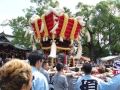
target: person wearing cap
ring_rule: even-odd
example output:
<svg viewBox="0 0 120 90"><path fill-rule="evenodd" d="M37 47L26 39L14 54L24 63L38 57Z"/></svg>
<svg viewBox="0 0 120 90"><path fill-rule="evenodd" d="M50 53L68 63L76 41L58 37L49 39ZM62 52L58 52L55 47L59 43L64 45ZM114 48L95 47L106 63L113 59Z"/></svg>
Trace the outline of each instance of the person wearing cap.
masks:
<svg viewBox="0 0 120 90"><path fill-rule="evenodd" d="M64 74L63 69L64 69L64 65L61 63L57 63L56 66L57 72L53 77L53 81L52 79L53 82L54 90L68 90L68 85L67 78Z"/></svg>
<svg viewBox="0 0 120 90"><path fill-rule="evenodd" d="M107 81L107 85L102 86L104 87L104 90L120 90L120 59L119 61L115 61L113 64L114 69L113 72L114 75L112 79L108 82Z"/></svg>
<svg viewBox="0 0 120 90"><path fill-rule="evenodd" d="M32 82L32 90L49 90L49 88L48 83L46 78L39 70L42 65L43 56L43 52L40 50L38 51L34 51L29 54L28 58L29 62L32 67L32 73L34 78Z"/></svg>
<svg viewBox="0 0 120 90"><path fill-rule="evenodd" d="M103 89L102 85L107 84L105 82L100 79L97 78L91 75L92 68L91 64L87 63L83 64L82 68L81 68L84 73L84 75L79 77L76 83L75 90L103 90Z"/></svg>

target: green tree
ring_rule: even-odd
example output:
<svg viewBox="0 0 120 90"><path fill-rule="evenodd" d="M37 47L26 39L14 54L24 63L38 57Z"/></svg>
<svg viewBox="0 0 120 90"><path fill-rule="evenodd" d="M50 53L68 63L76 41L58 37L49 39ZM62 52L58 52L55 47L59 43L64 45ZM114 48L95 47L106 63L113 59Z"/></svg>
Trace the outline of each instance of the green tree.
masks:
<svg viewBox="0 0 120 90"><path fill-rule="evenodd" d="M76 5L76 9L78 9L78 12L76 12L75 16L83 16L84 17L84 21L86 22L85 28L85 32L86 30L89 31L91 39L91 40L88 44L85 39L84 41L83 39L83 45L84 47L83 48L87 49L83 51L83 54L88 54L86 55L90 56L91 59L93 59L94 55L94 40L93 36L95 32L94 31L91 27L92 27L91 24L91 22L90 22L92 18L91 16L94 14L94 7L92 6L86 5L81 3L78 3L77 7Z"/></svg>
<svg viewBox="0 0 120 90"><path fill-rule="evenodd" d="M83 42L85 48L87 47L88 49L84 51L83 52L88 54L91 58L92 59L94 60L99 57L106 56L106 55L120 53L118 46L119 48L120 46L120 40L119 36L120 31L119 24L120 24L119 20L119 16L118 16L120 8L119 7L120 3L116 1L101 1L95 6L83 5L85 4L80 3L77 5L77 9L79 10L76 14L76 16L80 16L79 15L84 17L84 21L86 22L86 27L85 29L89 31L91 39L91 42L89 43ZM88 53L89 50L89 55Z"/></svg>
<svg viewBox="0 0 120 90"><path fill-rule="evenodd" d="M101 48L106 48L104 49L109 51L108 55L109 54L113 54L120 53L120 49L116 49L118 48L115 46L120 46L120 41L119 34L120 36L120 32L119 28L120 30L119 24L120 24L119 20L119 16L117 15L118 11L118 6L117 8L118 2L116 5L116 1L103 1L99 3L98 3L95 8L96 9L96 13L95 16L92 21L94 22L92 24L96 27L98 34L97 32L99 38L101 34L102 35L101 40L103 41L98 43L102 44L103 47Z"/></svg>
<svg viewBox="0 0 120 90"><path fill-rule="evenodd" d="M30 34L27 35L27 37L23 37L25 36L25 31L26 33L25 29L28 24L27 20L23 17L17 17L17 18L10 21L10 25L13 30L13 34L15 37L13 41L13 44L17 45L21 47L26 48L26 47L29 48L31 47L30 38Z"/></svg>
<svg viewBox="0 0 120 90"><path fill-rule="evenodd" d="M69 8L64 7L65 12L69 14L68 15L72 16L83 16L86 23L85 27L85 31L89 31L91 39L92 40L88 43L86 40L86 38L83 40L82 41L84 47L83 52L85 55L90 56L91 59L94 60L97 58L111 54L119 54L120 52L120 31L120 1L118 0L111 0L107 1L103 1L99 2L96 6L84 5L86 4L78 3L78 5L76 7L76 11L75 15L73 15ZM31 47L30 36L24 37L26 29L25 31L25 29L28 25L29 27L29 19L30 19L32 15L36 14L40 16L44 13L44 10L47 10L49 6L54 7L58 6L58 2L53 2L53 0L31 0L31 2L36 4L36 7L32 7L32 6L28 8L23 10L25 14L25 16L23 17L17 17L17 18L10 21L10 25L13 30L13 35L16 37L13 42L15 43L13 44L17 44L24 47Z"/></svg>
<svg viewBox="0 0 120 90"><path fill-rule="evenodd" d="M32 46L32 42L30 42L30 39L31 35L29 34L28 33L27 37L24 37L26 32L26 29L29 25L29 20L32 16L32 15L36 14L40 16L45 12L43 11L49 7L49 6L56 7L57 3L58 2L54 2L51 0L31 0L32 3L36 3L36 7L29 6L31 7L28 8L23 10L25 14L25 16L18 16L17 18L10 20L10 25L13 30L13 34L15 37L13 41L14 44L22 47L26 47L28 48L32 47L31 44Z"/></svg>

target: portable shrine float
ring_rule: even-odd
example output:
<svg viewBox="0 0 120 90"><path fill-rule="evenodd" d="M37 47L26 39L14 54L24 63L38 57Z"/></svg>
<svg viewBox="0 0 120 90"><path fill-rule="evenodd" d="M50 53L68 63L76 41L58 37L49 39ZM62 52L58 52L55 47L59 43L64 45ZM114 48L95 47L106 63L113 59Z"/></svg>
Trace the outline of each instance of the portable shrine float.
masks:
<svg viewBox="0 0 120 90"><path fill-rule="evenodd" d="M67 64L68 57L70 59L71 57L75 59L80 59L82 53L82 49L80 39L80 34L85 23L84 24L83 18L79 16L80 17L73 18L75 17L71 17L67 14L63 12L65 11L57 8L49 8L42 16L34 15L31 17L30 21L30 25L32 28L34 34L35 40L35 41L39 42L41 49L42 49L46 52L45 53L47 56L52 58L52 64L53 62L53 58L54 60L58 57L62 57L63 55L64 60L62 62L65 64ZM75 44L73 43L77 42L78 43L77 48L77 54L73 56L71 53ZM74 60L72 60L72 63L74 63Z"/></svg>

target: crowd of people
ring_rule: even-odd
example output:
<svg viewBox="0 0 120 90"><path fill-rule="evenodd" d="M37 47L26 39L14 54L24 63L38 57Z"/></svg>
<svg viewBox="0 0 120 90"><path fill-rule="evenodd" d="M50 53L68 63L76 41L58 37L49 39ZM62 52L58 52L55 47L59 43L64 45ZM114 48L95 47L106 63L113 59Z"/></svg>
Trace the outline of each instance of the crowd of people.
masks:
<svg viewBox="0 0 120 90"><path fill-rule="evenodd" d="M0 67L0 90L69 90L70 85L69 82L67 74L64 74L68 72L67 70L69 70L70 73L70 71L69 67L65 66L63 63L59 62L55 64L55 72L51 74L49 71L49 65L47 61L48 60L45 60L43 52L41 50L38 50L31 52L28 57L28 62L24 61L26 60L13 59L9 60L4 64ZM114 68L116 68L115 71L116 69L118 73L115 73L115 75L112 74L112 70L111 69L107 69L104 67L99 67L99 68L92 65L91 63L87 62L81 66L80 71L79 69L73 74L70 75L74 78L76 78L71 80L73 87L71 90L120 90L120 76L119 71L120 67L120 63L118 62L114 64ZM72 80L76 80L74 82L74 84ZM109 73L111 74L108 74ZM76 76L78 77L75 77Z"/></svg>

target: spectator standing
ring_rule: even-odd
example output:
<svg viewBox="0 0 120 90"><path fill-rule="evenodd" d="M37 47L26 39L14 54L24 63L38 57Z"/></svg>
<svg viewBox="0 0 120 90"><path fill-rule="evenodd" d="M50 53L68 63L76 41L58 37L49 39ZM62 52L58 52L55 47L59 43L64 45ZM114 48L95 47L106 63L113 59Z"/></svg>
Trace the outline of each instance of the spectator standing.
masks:
<svg viewBox="0 0 120 90"><path fill-rule="evenodd" d="M32 83L32 90L49 90L49 88L47 80L45 76L39 71L41 66L42 66L43 54L44 53L40 50L38 51L34 51L29 54L28 58L29 62L32 67L32 73L34 77L34 79Z"/></svg>
<svg viewBox="0 0 120 90"><path fill-rule="evenodd" d="M61 63L57 63L56 67L57 71L57 72L53 77L53 82L54 90L68 90L68 84L66 76L64 75L63 68L64 70L64 65Z"/></svg>
<svg viewBox="0 0 120 90"><path fill-rule="evenodd" d="M40 68L40 72L43 73L43 74L46 78L48 82L48 84L50 80L48 70L49 70L49 66L47 61L45 59L42 64L42 67Z"/></svg>

